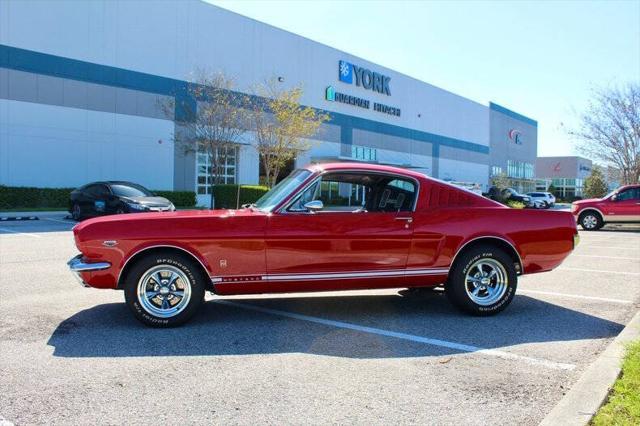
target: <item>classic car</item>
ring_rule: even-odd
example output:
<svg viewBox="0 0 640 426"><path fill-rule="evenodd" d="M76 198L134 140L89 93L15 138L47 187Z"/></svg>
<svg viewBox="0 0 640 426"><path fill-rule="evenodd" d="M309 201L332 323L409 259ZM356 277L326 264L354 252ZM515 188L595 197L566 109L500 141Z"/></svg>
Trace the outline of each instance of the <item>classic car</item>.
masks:
<svg viewBox="0 0 640 426"><path fill-rule="evenodd" d="M602 198L588 199L577 201L572 203L571 210L574 216L583 229L589 231L598 230L608 223L640 223L640 185L628 185L619 188L606 195Z"/></svg>
<svg viewBox="0 0 640 426"><path fill-rule="evenodd" d="M387 166L356 163L335 163L310 166L295 170L254 204L235 210L184 211L161 214L139 213L90 219L75 226L73 230L76 245L81 253L69 261L69 266L85 286L123 290L126 302L136 318L148 325L164 327L178 325L192 317L203 303L205 291L226 295L392 288L428 288L443 285L449 300L461 310L477 315L492 315L507 307L515 295L518 275L547 271L556 267L571 253L578 241L576 224L570 212L512 209L473 193L413 171Z"/></svg>

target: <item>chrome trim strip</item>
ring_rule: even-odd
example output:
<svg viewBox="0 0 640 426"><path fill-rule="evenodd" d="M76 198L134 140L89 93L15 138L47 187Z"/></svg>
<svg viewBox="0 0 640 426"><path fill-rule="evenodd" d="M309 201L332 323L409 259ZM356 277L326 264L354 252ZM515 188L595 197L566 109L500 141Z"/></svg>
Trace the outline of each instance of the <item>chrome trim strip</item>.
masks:
<svg viewBox="0 0 640 426"><path fill-rule="evenodd" d="M156 248L174 248L182 251L188 254L192 257L197 260L200 265L202 266L204 270L208 275L209 271L198 257L189 251L181 247L170 245L164 244L155 245L146 247L137 251L128 257L120 269L116 285L120 288L119 284L121 279L122 273L126 267L130 260L139 254L145 251Z"/></svg>
<svg viewBox="0 0 640 426"><path fill-rule="evenodd" d="M469 244L474 241L481 239L488 239L490 238L502 240L511 246L517 255L520 267L520 271L524 274L524 268L522 260L520 254L513 244L509 241L504 238L496 236L488 235L476 237L468 241L461 246L457 251L452 260L450 264L453 265L457 257L462 250Z"/></svg>
<svg viewBox="0 0 640 426"><path fill-rule="evenodd" d="M331 273L310 273L288 274L271 274L261 275L259 280L254 279L240 280L233 280L234 277L238 277L247 278L247 275L223 276L211 277L212 282L219 284L254 282L260 281L264 282L275 281L319 280L342 279L376 278L393 277L419 276L432 275L445 275L449 273L449 268L431 268L427 269L405 269L378 271L333 272ZM224 280L230 278L229 282Z"/></svg>

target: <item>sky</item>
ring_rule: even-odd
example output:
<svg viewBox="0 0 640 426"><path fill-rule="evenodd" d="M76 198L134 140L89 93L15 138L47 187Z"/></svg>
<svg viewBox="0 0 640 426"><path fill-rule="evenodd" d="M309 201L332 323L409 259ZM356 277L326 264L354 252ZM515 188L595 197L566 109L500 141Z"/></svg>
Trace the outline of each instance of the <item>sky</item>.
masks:
<svg viewBox="0 0 640 426"><path fill-rule="evenodd" d="M538 156L576 155L575 142L567 133L567 129L576 128L579 123L579 115L588 105L593 88L640 82L640 0L604 1L376 1L251 0L206 0L211 3L355 55L486 105L492 101L538 121Z"/></svg>

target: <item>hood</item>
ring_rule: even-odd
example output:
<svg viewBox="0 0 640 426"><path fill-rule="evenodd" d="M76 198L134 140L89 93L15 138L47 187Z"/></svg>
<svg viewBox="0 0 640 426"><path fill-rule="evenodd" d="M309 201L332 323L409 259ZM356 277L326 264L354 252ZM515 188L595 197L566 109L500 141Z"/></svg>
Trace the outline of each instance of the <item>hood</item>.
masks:
<svg viewBox="0 0 640 426"><path fill-rule="evenodd" d="M121 197L124 201L128 201L152 207L163 207L168 206L172 203L169 200L163 197L153 196L146 197L142 196L143 197Z"/></svg>
<svg viewBox="0 0 640 426"><path fill-rule="evenodd" d="M190 210L166 212L135 213L97 217L82 221L73 228L75 235L82 235L81 239L89 239L96 236L113 237L131 236L153 230L159 235L168 235L174 232L192 231L196 234L201 234L202 229L211 229L224 223L223 228L228 229L227 219L239 218L251 216L259 217L266 217L266 213L251 209L242 209L236 210L220 209L218 210Z"/></svg>
<svg viewBox="0 0 640 426"><path fill-rule="evenodd" d="M603 200L604 199L598 198L592 198L590 199L586 199L575 201L571 204L577 205L581 205L586 204L599 202Z"/></svg>

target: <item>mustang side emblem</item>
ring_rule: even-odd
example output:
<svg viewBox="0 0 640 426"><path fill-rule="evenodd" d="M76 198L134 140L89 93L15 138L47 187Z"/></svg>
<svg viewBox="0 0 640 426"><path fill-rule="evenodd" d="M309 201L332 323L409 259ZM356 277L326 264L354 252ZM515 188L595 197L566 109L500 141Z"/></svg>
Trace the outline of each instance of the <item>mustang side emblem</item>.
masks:
<svg viewBox="0 0 640 426"><path fill-rule="evenodd" d="M106 247L113 247L117 245L119 243L115 240L105 240L107 241L103 241L102 245Z"/></svg>

